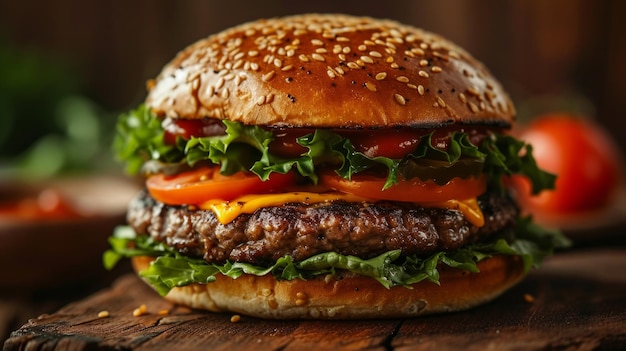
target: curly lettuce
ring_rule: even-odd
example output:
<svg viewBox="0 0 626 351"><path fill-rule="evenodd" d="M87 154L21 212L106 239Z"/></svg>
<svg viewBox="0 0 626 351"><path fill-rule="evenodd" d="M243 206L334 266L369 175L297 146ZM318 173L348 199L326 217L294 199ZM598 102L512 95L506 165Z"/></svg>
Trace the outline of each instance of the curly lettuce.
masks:
<svg viewBox="0 0 626 351"><path fill-rule="evenodd" d="M438 177L437 182L444 184L467 164L471 165L472 175L486 174L490 186L503 190L502 180L504 175L520 174L528 177L532 181L534 193L554 187L555 176L538 168L532 156L532 146L507 135L494 134L487 138L479 145L473 145L466 133L456 132L452 133L447 151L437 148L431 143L432 133L422 138L416 150L403 158L371 157L357 151L350 140L328 129L318 129L297 139L297 143L306 148L306 152L294 158L281 157L270 152L270 143L275 139L270 129L224 120L225 135L206 137L192 137L188 140L178 137L174 146L165 143L160 119L149 111L145 106L141 105L136 109L120 116L114 141L114 149L118 160L126 163L126 170L130 173L138 173L143 163L152 160L168 163L185 163L192 166L202 160L220 165L222 174L232 174L239 171L251 171L265 181L272 172L286 173L294 169L301 175L316 184L318 178L316 170L319 165L334 166L336 173L347 179L358 173L372 169L385 169L387 176L383 189L387 189L397 183L400 176L407 179L419 176L424 164L437 164L438 171L457 166L454 172L447 172L448 177Z"/></svg>
<svg viewBox="0 0 626 351"><path fill-rule="evenodd" d="M569 241L557 231L547 230L534 224L528 217L520 218L514 232L503 233L484 243L473 244L454 251L438 252L426 257L414 255L402 256L400 250L393 250L369 259L363 259L334 252L323 253L295 263L290 256L281 257L272 265L263 267L241 262L209 263L201 259L191 258L179 254L176 250L145 235L138 235L129 227L119 227L109 239L111 248L104 253L103 262L106 269L111 269L123 258L138 256L151 256L156 258L147 269L141 271L140 275L162 295L166 295L172 288L197 283L205 284L214 281L218 273L235 279L246 273L259 276L272 275L278 280L309 279L322 275L333 275L339 270L349 271L361 275L371 277L387 288L398 286L406 286L423 281L439 284L439 266L444 265L471 272L479 272L477 262L496 255L514 255L522 257L526 271L539 266L544 259L553 254L554 250L569 246Z"/></svg>

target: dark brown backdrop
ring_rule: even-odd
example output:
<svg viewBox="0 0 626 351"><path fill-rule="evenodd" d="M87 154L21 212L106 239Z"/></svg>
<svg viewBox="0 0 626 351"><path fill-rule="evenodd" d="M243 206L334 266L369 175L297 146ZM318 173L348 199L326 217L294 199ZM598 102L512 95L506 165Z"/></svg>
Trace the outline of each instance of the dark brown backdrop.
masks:
<svg viewBox="0 0 626 351"><path fill-rule="evenodd" d="M51 52L67 61L84 79L88 94L107 109L114 111L126 110L141 101L145 94L144 82L157 74L160 68L184 46L202 37L235 24L257 18L305 12L339 12L390 18L438 32L466 48L489 67L511 93L523 117L536 99L545 95L566 96L601 121L618 140L622 148L626 150L626 118L621 106L626 97L626 1L563 0L415 1L289 1L199 0L169 1L135 0L131 1L111 0L86 1L80 0L37 1L32 0L2 0L0 4L0 31L12 45Z"/></svg>

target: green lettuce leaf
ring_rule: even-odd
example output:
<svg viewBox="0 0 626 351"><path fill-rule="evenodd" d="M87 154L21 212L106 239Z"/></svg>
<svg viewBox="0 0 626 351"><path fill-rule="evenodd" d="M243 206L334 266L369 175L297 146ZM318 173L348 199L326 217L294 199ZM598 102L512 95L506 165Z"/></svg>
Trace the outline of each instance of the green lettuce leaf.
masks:
<svg viewBox="0 0 626 351"><path fill-rule="evenodd" d="M128 227L119 227L109 240L111 248L103 254L104 267L111 270L123 257L146 256L157 257L148 268L140 272L141 276L154 287L161 295L165 295L173 288L195 283L207 284L213 281L218 273L235 279L244 274L263 276L270 274L279 280L310 279L320 275L335 274L337 270L345 270L361 275L371 277L387 288L395 286L407 286L422 281L427 281L438 284L439 280L438 266L444 265L472 272L478 272L477 263L486 258L500 254L522 256L526 270L539 266L544 259L552 254L555 250L569 246L569 241L557 231L546 230L532 223L531 218L520 218L519 223L514 232L503 233L486 243L470 245L454 251L436 253L426 257L402 255L400 250L393 250L370 259L363 259L353 256L342 255L335 252L323 253L295 263L290 256L281 257L274 265L263 267L242 263L233 263L215 264L181 255L173 249L144 235L137 235Z"/></svg>
<svg viewBox="0 0 626 351"><path fill-rule="evenodd" d="M382 157L370 157L357 150L350 140L330 130L319 129L296 140L308 151L294 158L284 158L270 152L270 144L275 138L270 129L223 120L226 129L224 135L208 137L193 137L188 140L177 138L176 146L164 144L161 121L143 105L119 117L114 147L118 160L125 162L128 173L138 173L143 163L149 160L156 160L167 163L186 163L192 166L202 160L220 165L222 174L230 174L240 171L251 171L265 181L273 171L284 174L293 169L314 183L318 180L316 169L319 165L335 167L336 173L349 180L355 174L372 169L382 169L388 174L383 189L387 189L397 183L400 175L405 178L418 177L423 180L430 179L439 168L444 176L437 177L436 181L443 185L454 175L462 174L466 164L472 165L465 174L470 177L482 172L486 173L490 187L503 190L502 177L520 173L531 179L534 193L554 187L555 176L539 169L532 156L532 147L508 135L493 134L480 145L473 145L466 133L456 132L452 133L447 150L441 150L432 144L432 133L422 138L414 152L401 159ZM428 173L420 174L423 164L429 165Z"/></svg>

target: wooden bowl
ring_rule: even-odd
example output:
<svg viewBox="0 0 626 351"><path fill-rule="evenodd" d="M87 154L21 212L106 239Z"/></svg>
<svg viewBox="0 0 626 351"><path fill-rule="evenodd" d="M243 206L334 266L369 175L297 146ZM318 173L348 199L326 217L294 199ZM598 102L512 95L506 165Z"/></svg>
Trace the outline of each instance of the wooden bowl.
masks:
<svg viewBox="0 0 626 351"><path fill-rule="evenodd" d="M3 181L0 185L0 202L4 208L4 213L0 213L0 289L10 289L14 291L57 288L64 285L81 281L92 281L106 273L102 265L102 254L108 247L108 238L116 226L125 224L125 216L128 203L138 190L138 186L130 181L121 177L107 176L89 177L60 178L44 182L28 183L16 181ZM49 209L32 209L29 213L7 210L6 206L31 206L47 196L48 205L56 200L62 199L63 210L55 212Z"/></svg>

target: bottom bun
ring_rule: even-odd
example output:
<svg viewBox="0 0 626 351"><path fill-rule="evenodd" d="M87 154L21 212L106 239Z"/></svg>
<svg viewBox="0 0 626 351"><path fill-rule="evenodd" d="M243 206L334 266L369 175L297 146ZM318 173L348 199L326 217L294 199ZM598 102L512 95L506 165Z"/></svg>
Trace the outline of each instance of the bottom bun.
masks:
<svg viewBox="0 0 626 351"><path fill-rule="evenodd" d="M166 299L185 306L217 312L228 312L269 319L359 319L407 317L464 310L492 300L517 283L525 276L521 257L500 255L483 260L477 264L480 272L474 273L440 265L440 285L425 281L411 285L411 288L399 286L388 289L372 278L348 274L322 277L305 281L299 279L278 281L271 275L264 276L244 275L236 279L217 274L216 281L206 284L195 284L174 288L166 295ZM133 257L133 267L137 271L147 268L153 257Z"/></svg>

